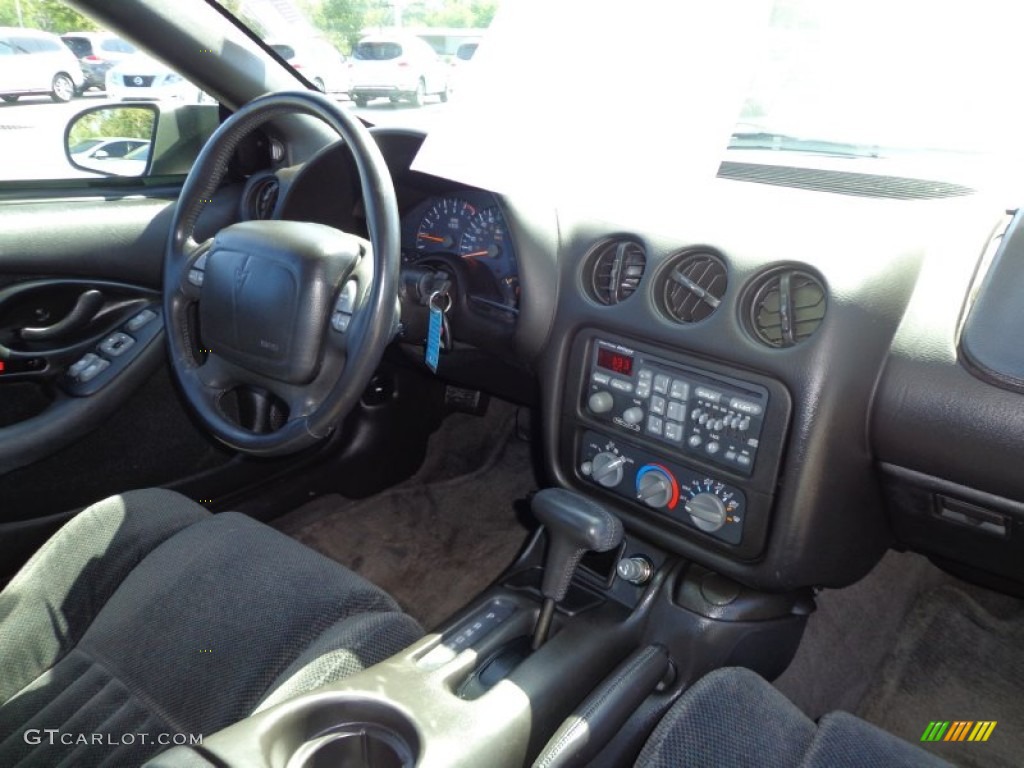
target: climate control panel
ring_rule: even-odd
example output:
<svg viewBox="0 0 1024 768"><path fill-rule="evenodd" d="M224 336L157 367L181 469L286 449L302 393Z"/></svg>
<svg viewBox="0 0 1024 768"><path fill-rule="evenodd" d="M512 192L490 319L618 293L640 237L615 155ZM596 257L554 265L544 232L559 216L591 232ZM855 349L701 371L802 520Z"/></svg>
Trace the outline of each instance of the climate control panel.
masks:
<svg viewBox="0 0 1024 768"><path fill-rule="evenodd" d="M739 489L710 475L684 467L647 451L587 429L580 437L578 472L583 479L606 489L617 495L643 505L676 521L734 545L740 544L747 512L745 494Z"/></svg>
<svg viewBox="0 0 1024 768"><path fill-rule="evenodd" d="M725 467L732 472L748 476L753 473L769 401L769 391L762 386L676 363L608 341L596 340L591 347L583 388L581 408L592 418L678 454Z"/></svg>

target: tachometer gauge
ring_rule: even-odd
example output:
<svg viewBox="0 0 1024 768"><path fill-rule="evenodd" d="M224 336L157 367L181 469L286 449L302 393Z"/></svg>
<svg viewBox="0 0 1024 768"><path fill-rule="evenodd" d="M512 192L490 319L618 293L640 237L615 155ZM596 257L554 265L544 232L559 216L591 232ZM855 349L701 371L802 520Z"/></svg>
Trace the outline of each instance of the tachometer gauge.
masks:
<svg viewBox="0 0 1024 768"><path fill-rule="evenodd" d="M456 197L445 197L434 202L423 215L416 233L416 250L425 252L436 251L444 251L455 252L472 219L477 213L477 209L466 201Z"/></svg>
<svg viewBox="0 0 1024 768"><path fill-rule="evenodd" d="M512 250L504 220L499 209L495 206L491 206L480 211L470 220L459 244L458 253L465 258L496 258L504 254L510 254Z"/></svg>

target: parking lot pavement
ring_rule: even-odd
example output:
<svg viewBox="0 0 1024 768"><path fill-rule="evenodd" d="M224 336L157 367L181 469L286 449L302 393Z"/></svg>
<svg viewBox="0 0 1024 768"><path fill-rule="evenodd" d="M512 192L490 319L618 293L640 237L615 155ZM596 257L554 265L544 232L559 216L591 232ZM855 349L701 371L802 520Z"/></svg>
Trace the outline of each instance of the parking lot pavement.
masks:
<svg viewBox="0 0 1024 768"><path fill-rule="evenodd" d="M69 121L80 111L89 107L110 103L102 93L92 91L65 104L54 103L46 96L23 97L13 104L0 103L0 180L25 179L54 179L94 176L90 173L75 170L68 164L63 151L64 132ZM360 109L346 99L339 99L339 104L374 125L427 130L448 105L432 101L419 108L404 104L392 104L386 100L377 100Z"/></svg>

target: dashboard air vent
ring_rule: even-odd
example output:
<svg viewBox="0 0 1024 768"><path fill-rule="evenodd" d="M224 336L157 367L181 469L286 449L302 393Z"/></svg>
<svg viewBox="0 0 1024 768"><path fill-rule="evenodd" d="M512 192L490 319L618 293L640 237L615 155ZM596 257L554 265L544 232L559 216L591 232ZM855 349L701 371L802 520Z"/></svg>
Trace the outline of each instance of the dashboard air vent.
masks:
<svg viewBox="0 0 1024 768"><path fill-rule="evenodd" d="M663 272L656 288L656 299L662 311L672 320L686 324L697 322L710 316L719 306L728 284L727 268L718 256L702 252L686 252L671 259L668 268Z"/></svg>
<svg viewBox="0 0 1024 768"><path fill-rule="evenodd" d="M277 202L280 187L278 177L271 175L267 175L258 178L251 182L245 198L246 203L245 211L247 219L266 220L272 218Z"/></svg>
<svg viewBox="0 0 1024 768"><path fill-rule="evenodd" d="M589 270L590 287L593 298L605 305L617 304L628 298L636 291L644 274L646 263L645 248L638 242L633 240L617 239L603 242L596 247L592 253Z"/></svg>
<svg viewBox="0 0 1024 768"><path fill-rule="evenodd" d="M827 301L826 291L821 280L808 272L800 269L782 268L771 272L761 278L754 286L750 306L750 324L758 339L767 345L778 348L791 347L810 337L818 328L825 317Z"/></svg>

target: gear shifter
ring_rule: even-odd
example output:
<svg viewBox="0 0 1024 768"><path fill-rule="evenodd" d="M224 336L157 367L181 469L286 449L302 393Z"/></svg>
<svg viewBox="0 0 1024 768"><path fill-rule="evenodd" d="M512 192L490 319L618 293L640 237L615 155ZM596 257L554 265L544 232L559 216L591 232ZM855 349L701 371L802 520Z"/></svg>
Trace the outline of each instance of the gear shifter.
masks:
<svg viewBox="0 0 1024 768"><path fill-rule="evenodd" d="M559 488L541 490L533 498L531 507L536 517L545 527L548 543L541 591L544 603L534 631L532 647L535 651L546 641L556 604L564 599L576 568L583 555L588 551L605 552L617 546L622 541L623 531L621 521L597 503L577 493Z"/></svg>

